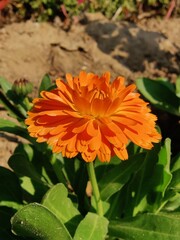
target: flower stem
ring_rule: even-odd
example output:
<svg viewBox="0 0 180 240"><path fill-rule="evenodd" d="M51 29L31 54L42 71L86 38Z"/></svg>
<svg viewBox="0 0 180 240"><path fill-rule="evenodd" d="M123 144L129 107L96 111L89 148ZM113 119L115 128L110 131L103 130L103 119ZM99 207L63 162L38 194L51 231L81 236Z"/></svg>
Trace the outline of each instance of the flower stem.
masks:
<svg viewBox="0 0 180 240"><path fill-rule="evenodd" d="M32 107L32 102L31 104L28 98L29 97L25 97L24 100L25 105L27 110L30 110Z"/></svg>
<svg viewBox="0 0 180 240"><path fill-rule="evenodd" d="M87 163L87 167L89 178L90 181L92 186L93 192L94 197L95 199L97 210L97 212L99 216L103 216L103 207L102 202L100 196L99 190L96 177L94 167L93 162L89 162L91 163Z"/></svg>

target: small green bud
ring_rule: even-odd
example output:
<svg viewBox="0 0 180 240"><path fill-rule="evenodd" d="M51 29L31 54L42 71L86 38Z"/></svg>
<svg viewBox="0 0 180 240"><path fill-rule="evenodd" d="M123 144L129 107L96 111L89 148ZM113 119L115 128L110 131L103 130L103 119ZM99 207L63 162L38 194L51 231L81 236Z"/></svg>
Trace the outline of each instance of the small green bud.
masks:
<svg viewBox="0 0 180 240"><path fill-rule="evenodd" d="M25 98L28 94L32 92L33 88L33 87L32 83L25 79L18 79L20 80L15 80L13 85L12 88L13 92L18 96L22 98Z"/></svg>

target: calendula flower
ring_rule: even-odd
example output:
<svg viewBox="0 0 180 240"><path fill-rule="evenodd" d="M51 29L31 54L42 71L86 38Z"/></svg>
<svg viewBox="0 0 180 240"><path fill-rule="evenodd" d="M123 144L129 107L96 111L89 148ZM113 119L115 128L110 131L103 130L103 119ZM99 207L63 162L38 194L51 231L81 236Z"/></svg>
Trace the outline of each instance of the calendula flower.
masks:
<svg viewBox="0 0 180 240"><path fill-rule="evenodd" d="M97 156L101 162L109 162L112 156L116 154L120 159L124 160L128 158L126 147L130 140L145 149L152 149L153 143L157 143L161 138L160 134L156 131L155 126L156 116L151 113L146 102L139 98L139 94L134 92L136 86L133 84L127 87L125 86L123 77L117 77L112 83L110 80L110 75L109 71L100 77L92 73L87 73L83 71L78 76L73 77L68 73L66 76L67 83L60 79L56 80L57 88L51 91L41 91L41 98L34 99L32 110L28 112L28 117L25 124L29 125L28 130L31 136L37 138L37 142L46 142L52 146L52 150L57 153L61 152L63 156L70 158L74 157L79 153L86 162L93 162Z"/></svg>

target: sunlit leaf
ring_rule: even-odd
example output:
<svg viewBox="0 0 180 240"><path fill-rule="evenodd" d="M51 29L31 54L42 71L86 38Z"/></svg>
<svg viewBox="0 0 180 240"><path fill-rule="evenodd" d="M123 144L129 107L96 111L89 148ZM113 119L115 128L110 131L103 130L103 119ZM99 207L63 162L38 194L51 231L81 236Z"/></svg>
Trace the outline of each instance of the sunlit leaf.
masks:
<svg viewBox="0 0 180 240"><path fill-rule="evenodd" d="M88 240L104 240L106 236L108 229L108 220L104 217L102 217L96 214L92 213L88 213L85 217L80 223L76 231L74 238L74 240L83 240L81 239Z"/></svg>
<svg viewBox="0 0 180 240"><path fill-rule="evenodd" d="M168 187L168 190L165 197L167 201L166 206L165 204L165 209L169 211L173 211L179 208L180 206L180 153L179 153L172 159L173 165L171 171L172 175L172 179Z"/></svg>
<svg viewBox="0 0 180 240"><path fill-rule="evenodd" d="M46 206L49 210L55 214L57 218L61 220L65 225L71 234L73 235L77 226L82 218L78 210L74 206L72 202L68 197L68 192L66 188L63 184L57 184L48 191L44 197L42 202L43 206Z"/></svg>
<svg viewBox="0 0 180 240"><path fill-rule="evenodd" d="M24 198L28 201L40 201L42 197L52 184L52 183L47 181L47 178L44 177L43 165L39 167L39 163L42 164L43 160L41 156L41 160L40 162L38 157L37 159L36 156L37 150L35 150L28 144L24 144L20 143L16 148L13 155L9 158L8 164L13 170L19 178L21 183L21 186L23 190L23 195L27 197ZM36 159L35 164L33 160L35 157Z"/></svg>
<svg viewBox="0 0 180 240"><path fill-rule="evenodd" d="M179 98L180 96L180 75L176 80L176 94Z"/></svg>
<svg viewBox="0 0 180 240"><path fill-rule="evenodd" d="M178 211L177 213L169 214L165 213L153 214L147 213L149 214L141 214L136 217L123 220L111 221L109 225L109 235L127 240L155 240L153 239L160 240L179 240L180 232L179 224L180 220L180 214Z"/></svg>
<svg viewBox="0 0 180 240"><path fill-rule="evenodd" d="M46 183L41 180L41 176L37 173L34 167L30 161L29 162L28 158L24 156L25 155L18 153L20 154L13 154L10 158L8 162L9 165L18 175L27 176L32 179L42 184L47 185Z"/></svg>
<svg viewBox="0 0 180 240"><path fill-rule="evenodd" d="M170 147L170 141L168 138L165 142L164 146L161 147L160 144L156 144L152 150L148 151L141 167L137 172L135 172L131 180L126 187L122 193L121 197L124 202L122 203L123 207L122 211L125 216L136 216L139 212L143 212L147 211L152 212L156 212L160 210L166 202L165 197L165 193L171 180L172 176L170 172L170 158L171 154Z"/></svg>
<svg viewBox="0 0 180 240"><path fill-rule="evenodd" d="M173 92L168 85L171 84L166 81L162 80L153 80L146 78L141 78L136 80L136 84L139 91L143 94L145 98L149 101L155 106L160 109L168 112L175 115L180 116L180 110L179 105L180 107L180 100L176 95L175 90L175 88Z"/></svg>
<svg viewBox="0 0 180 240"><path fill-rule="evenodd" d="M0 77L0 89L1 87L5 95L6 94L7 94L10 89L11 91L12 84L3 77Z"/></svg>
<svg viewBox="0 0 180 240"><path fill-rule="evenodd" d="M26 206L21 209L13 216L12 221L11 219L13 233L19 235L19 236L28 237L35 240L68 240L72 239L69 233L63 223L50 211L45 207L41 205L36 203L33 203Z"/></svg>
<svg viewBox="0 0 180 240"><path fill-rule="evenodd" d="M180 209L180 193L176 192L175 195L170 197L167 202L164 208L165 210L170 211L174 211L178 209L179 207Z"/></svg>
<svg viewBox="0 0 180 240"><path fill-rule="evenodd" d="M171 170L173 172L178 171L176 170L180 170L180 152L172 159L173 165L173 166Z"/></svg>
<svg viewBox="0 0 180 240"><path fill-rule="evenodd" d="M171 140L167 138L165 141L164 146L162 146L158 155L158 161L155 167L154 174L153 173L154 179L157 181L151 181L154 182L155 186L153 189L156 193L156 200L155 198L156 206L154 203L154 207L155 209L157 208L158 210L158 207L161 208L161 201L163 205L164 203L163 198L164 198L166 190L171 181L172 177L172 175L170 171L171 151Z"/></svg>

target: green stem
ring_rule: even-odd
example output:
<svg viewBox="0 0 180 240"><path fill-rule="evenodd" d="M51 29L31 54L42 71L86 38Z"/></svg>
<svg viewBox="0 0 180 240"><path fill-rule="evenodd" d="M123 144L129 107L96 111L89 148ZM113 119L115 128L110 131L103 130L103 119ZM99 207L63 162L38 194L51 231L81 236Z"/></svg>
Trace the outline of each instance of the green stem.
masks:
<svg viewBox="0 0 180 240"><path fill-rule="evenodd" d="M31 104L28 98L29 97L25 97L24 99L24 103L27 110L30 110L32 107L32 102Z"/></svg>
<svg viewBox="0 0 180 240"><path fill-rule="evenodd" d="M100 194L98 186L96 177L94 167L93 162L89 162L91 163L87 163L87 167L89 178L90 181L92 186L93 192L94 197L95 199L97 210L97 212L99 216L103 216L103 207L102 202L100 196Z"/></svg>

